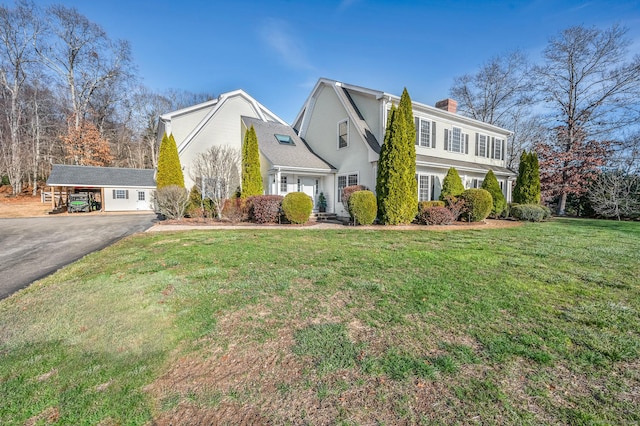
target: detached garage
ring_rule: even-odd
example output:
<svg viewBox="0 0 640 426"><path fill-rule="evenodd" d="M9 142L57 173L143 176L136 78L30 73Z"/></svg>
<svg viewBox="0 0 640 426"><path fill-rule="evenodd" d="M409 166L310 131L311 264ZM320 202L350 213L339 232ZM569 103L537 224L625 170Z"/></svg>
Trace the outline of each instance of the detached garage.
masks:
<svg viewBox="0 0 640 426"><path fill-rule="evenodd" d="M91 205L102 211L152 211L151 196L156 187L154 176L155 171L151 169L139 169L85 166L53 165L52 170L46 185L52 188L52 210L60 209L69 206L74 194L85 194Z"/></svg>

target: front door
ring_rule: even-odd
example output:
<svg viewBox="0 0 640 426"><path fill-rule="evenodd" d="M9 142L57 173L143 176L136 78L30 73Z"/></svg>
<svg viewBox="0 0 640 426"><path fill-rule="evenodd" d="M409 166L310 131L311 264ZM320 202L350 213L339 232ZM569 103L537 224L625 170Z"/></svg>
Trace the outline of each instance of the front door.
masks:
<svg viewBox="0 0 640 426"><path fill-rule="evenodd" d="M313 201L313 209L315 210L317 207L316 202L317 204L316 183L317 179L313 178L306 177L302 179L302 192L303 192L311 197Z"/></svg>

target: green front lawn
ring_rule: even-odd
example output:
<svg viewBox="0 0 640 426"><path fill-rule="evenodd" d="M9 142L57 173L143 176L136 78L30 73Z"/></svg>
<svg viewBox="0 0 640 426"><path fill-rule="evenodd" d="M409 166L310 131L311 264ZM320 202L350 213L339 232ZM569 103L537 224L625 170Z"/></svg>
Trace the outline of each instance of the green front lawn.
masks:
<svg viewBox="0 0 640 426"><path fill-rule="evenodd" d="M275 230L203 231L138 235L91 255L0 303L0 424L170 424L192 423L355 424L507 423L530 424L628 424L640 422L640 224L566 219L514 228L452 231L337 230Z"/></svg>

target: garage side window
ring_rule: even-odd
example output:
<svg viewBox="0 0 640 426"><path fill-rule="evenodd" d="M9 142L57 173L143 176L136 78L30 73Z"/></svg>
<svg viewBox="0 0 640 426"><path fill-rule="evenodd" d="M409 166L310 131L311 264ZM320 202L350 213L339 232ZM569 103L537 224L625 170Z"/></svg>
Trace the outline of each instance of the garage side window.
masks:
<svg viewBox="0 0 640 426"><path fill-rule="evenodd" d="M123 190L115 189L117 190L113 190L113 199L128 199L129 197L128 190Z"/></svg>
<svg viewBox="0 0 640 426"><path fill-rule="evenodd" d="M145 201L145 192L138 192L138 201Z"/></svg>

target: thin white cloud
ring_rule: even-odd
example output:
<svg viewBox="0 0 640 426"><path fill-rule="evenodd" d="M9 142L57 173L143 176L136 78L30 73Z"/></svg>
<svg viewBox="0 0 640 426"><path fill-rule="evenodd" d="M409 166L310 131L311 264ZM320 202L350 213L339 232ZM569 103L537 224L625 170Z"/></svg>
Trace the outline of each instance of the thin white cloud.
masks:
<svg viewBox="0 0 640 426"><path fill-rule="evenodd" d="M290 23L281 19L270 18L266 20L260 28L259 34L262 41L282 59L289 67L297 69L314 69L305 54L305 49L300 37L293 34L290 30Z"/></svg>
<svg viewBox="0 0 640 426"><path fill-rule="evenodd" d="M360 1L361 0L342 0L339 5L338 10L342 12L343 11L349 8Z"/></svg>

